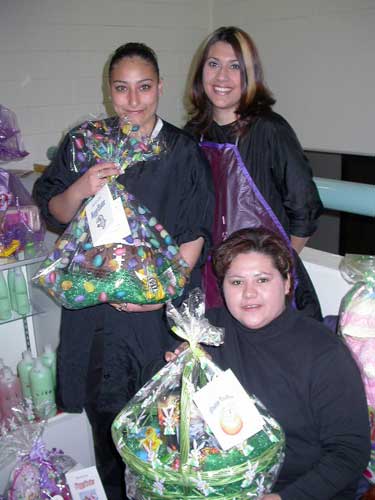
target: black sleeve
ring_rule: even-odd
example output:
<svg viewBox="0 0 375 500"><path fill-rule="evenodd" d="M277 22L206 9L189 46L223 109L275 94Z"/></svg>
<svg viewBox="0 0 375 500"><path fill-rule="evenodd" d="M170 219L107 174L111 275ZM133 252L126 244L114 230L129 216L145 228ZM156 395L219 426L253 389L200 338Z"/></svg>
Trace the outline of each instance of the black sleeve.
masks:
<svg viewBox="0 0 375 500"><path fill-rule="evenodd" d="M273 123L274 133L274 155L273 162L276 181L283 200L283 205L289 219L290 227L290 234L299 237L307 237L312 235L317 229L317 222L323 208L316 185L313 180L313 174L309 163L295 133L288 123L283 118L279 117L279 119Z"/></svg>
<svg viewBox="0 0 375 500"><path fill-rule="evenodd" d="M314 363L313 379L311 385L310 399L315 421L319 431L322 452L319 460L313 468L279 493L283 500L327 500L340 497L339 493L359 477L368 463L370 456L370 435L367 403L363 386L359 371L346 346L337 344L333 348L321 355Z"/></svg>
<svg viewBox="0 0 375 500"><path fill-rule="evenodd" d="M214 205L214 198L213 183L209 163L197 143L189 139L184 148L179 150L177 161L180 165L180 169L182 188L180 201L178 206L177 221L175 237L178 244L193 241L202 236L205 242L198 265L205 263L211 244L211 231L213 223Z"/></svg>
<svg viewBox="0 0 375 500"><path fill-rule="evenodd" d="M55 196L63 192L79 178L79 174L72 168L71 154L72 150L71 140L69 134L67 134L60 145L53 159L50 164L38 180L34 183L33 196L40 209L42 215L48 224L59 231L63 230L66 226L53 217L48 208L49 201Z"/></svg>

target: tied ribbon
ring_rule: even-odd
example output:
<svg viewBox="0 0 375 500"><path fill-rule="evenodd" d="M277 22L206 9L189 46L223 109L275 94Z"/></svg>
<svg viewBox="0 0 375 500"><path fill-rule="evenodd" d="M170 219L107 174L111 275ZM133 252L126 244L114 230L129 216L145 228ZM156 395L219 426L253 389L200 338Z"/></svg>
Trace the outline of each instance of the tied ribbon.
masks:
<svg viewBox="0 0 375 500"><path fill-rule="evenodd" d="M189 343L189 348L185 362L182 375L181 394L180 404L181 414L179 431L180 439L180 470L183 474L187 472L186 466L188 461L190 449L190 425L192 398L194 393L193 374L197 365L207 358L206 354L199 346L200 343L217 346L223 343L224 329L216 327L210 324L205 316L205 301L203 292L199 288L195 288L190 294L188 298L184 301L179 310L176 309L171 302L167 303L166 309L168 318L171 323L175 323L170 327L174 333Z"/></svg>

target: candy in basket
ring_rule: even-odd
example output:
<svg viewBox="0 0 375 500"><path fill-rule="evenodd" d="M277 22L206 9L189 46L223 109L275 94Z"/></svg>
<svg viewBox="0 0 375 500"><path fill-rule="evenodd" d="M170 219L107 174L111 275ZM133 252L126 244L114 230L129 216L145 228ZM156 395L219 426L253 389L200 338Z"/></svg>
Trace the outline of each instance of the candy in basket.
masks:
<svg viewBox="0 0 375 500"><path fill-rule="evenodd" d="M204 315L204 297L200 290L195 289L177 312L171 304L167 303L167 313L176 333L189 342L190 347L163 368L143 387L118 415L112 425L112 435L117 448L126 465L127 475L127 494L132 500L181 499L194 500L206 497L227 500L251 498L258 499L271 490L283 461L285 440L283 430L256 398L245 394L251 409L252 418L248 418L230 391L221 390L219 398L211 398L216 382L225 379L225 374L205 354L199 347L198 342L216 346L222 343L223 331L209 324ZM218 419L221 435L212 423L207 424L208 412ZM247 426L253 427L255 420L258 425L248 434ZM203 410L202 402L209 406L209 411Z"/></svg>
<svg viewBox="0 0 375 500"><path fill-rule="evenodd" d="M30 408L21 406L14 409L14 417L11 431L3 434L0 438L0 468L9 462L10 457L16 458L16 462L10 474L5 499L10 500L45 500L55 498L61 500L71 500L72 497L64 474L77 465L75 461L60 450L54 449L48 451L41 437L46 424L46 420L36 421L30 421Z"/></svg>
<svg viewBox="0 0 375 500"><path fill-rule="evenodd" d="M375 484L375 256L348 254L340 262L340 271L345 280L353 285L341 301L339 319L339 332L343 337L359 367L364 384L369 408L371 431L371 439L372 445L370 462L365 473L366 477Z"/></svg>
<svg viewBox="0 0 375 500"><path fill-rule="evenodd" d="M154 304L178 297L182 292L189 274L189 267L180 254L178 247L167 231L152 214L114 179L92 198L84 203L63 234L57 241L53 250L32 280L44 289L63 306L70 309L77 309L106 302L128 302L140 304ZM75 154L75 168L83 169L86 161L103 160L116 162L123 170L136 162L155 157L160 151L160 147L151 140L138 139L132 135L130 125L126 122L121 129L120 136L116 127L111 127L105 121L92 124L78 134L74 133Z"/></svg>

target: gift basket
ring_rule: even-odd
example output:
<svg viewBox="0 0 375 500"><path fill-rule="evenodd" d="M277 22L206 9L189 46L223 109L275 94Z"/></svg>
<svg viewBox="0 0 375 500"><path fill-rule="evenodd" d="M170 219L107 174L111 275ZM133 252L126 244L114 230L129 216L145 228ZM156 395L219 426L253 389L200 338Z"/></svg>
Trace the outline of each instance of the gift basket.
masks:
<svg viewBox="0 0 375 500"><path fill-rule="evenodd" d="M16 458L16 462L11 472L5 494L5 500L44 500L55 498L61 500L71 500L72 496L66 480L65 473L72 469L77 463L58 449L47 450L42 438L42 434L46 424L46 420L35 421L30 414L30 408L21 406L14 409L14 416L11 430L0 436L0 468L4 467L12 459Z"/></svg>
<svg viewBox="0 0 375 500"><path fill-rule="evenodd" d="M9 109L2 105L0 105L0 162L8 162L22 159L30 153L24 151L22 139L19 128L18 128L16 115Z"/></svg>
<svg viewBox="0 0 375 500"><path fill-rule="evenodd" d="M164 302L181 295L189 275L189 267L180 254L178 246L167 231L145 206L141 203L113 178L95 196L84 203L63 234L57 241L54 248L32 280L44 289L59 303L69 309L78 309L106 302L129 302L139 304L152 304ZM151 138L138 138L133 134L138 130L128 122L112 119L88 122L71 133L73 169L78 172L82 172L95 162L109 161L118 164L122 171L135 163L155 158L163 151L162 145Z"/></svg>
<svg viewBox="0 0 375 500"><path fill-rule="evenodd" d="M17 255L20 250L24 252L26 257L33 257L38 254L41 250L45 234L45 226L40 217L39 210L19 178L14 174L0 168L0 257L6 257Z"/></svg>
<svg viewBox="0 0 375 500"><path fill-rule="evenodd" d="M361 373L366 393L369 409L371 432L371 458L365 476L375 485L375 256L348 254L340 262L340 270L342 275L347 282L353 285L343 298L340 305L339 322L339 333L343 338L357 363Z"/></svg>
<svg viewBox="0 0 375 500"><path fill-rule="evenodd" d="M219 390L220 396L211 404L209 384L215 384L224 373L205 354L198 344L219 345L223 338L223 330L210 325L204 315L204 295L196 288L183 303L178 312L169 301L167 305L167 314L176 334L189 342L190 346L158 372L133 398L118 415L112 425L112 435L118 451L126 465L127 494L132 500L181 499L195 500L205 497L229 500L251 498L258 499L271 490L283 462L285 438L282 430L256 397L246 395L255 412L250 420L258 420L257 430L247 437L245 424L239 408L234 402L230 393ZM219 411L220 436L213 424L208 425L198 400L208 402L210 413ZM197 398L201 391L208 391L202 398Z"/></svg>

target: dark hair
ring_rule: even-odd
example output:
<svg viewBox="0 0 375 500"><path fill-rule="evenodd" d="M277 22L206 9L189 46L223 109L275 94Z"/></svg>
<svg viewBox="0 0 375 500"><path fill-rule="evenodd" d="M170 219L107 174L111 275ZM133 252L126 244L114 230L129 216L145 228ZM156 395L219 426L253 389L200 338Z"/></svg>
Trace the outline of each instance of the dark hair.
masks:
<svg viewBox="0 0 375 500"><path fill-rule="evenodd" d="M290 290L287 296L288 300L292 297L294 288L293 271L293 258L290 251L282 237L264 228L244 228L233 233L213 252L213 268L220 285L222 285L226 274L232 262L239 254L256 252L270 257L275 267L280 273L284 280L290 279Z"/></svg>
<svg viewBox="0 0 375 500"><path fill-rule="evenodd" d="M159 67L156 54L155 54L154 50L147 46L146 44L137 42L129 42L117 48L112 56L110 60L108 74L110 80L114 66L120 61L125 58L139 57L143 59L149 63L153 66L157 75L158 81L160 77Z"/></svg>
<svg viewBox="0 0 375 500"><path fill-rule="evenodd" d="M203 70L210 48L218 41L229 43L234 51L240 66L242 90L240 100L236 111L239 116L236 126L237 131L243 132L247 125L257 116L270 111L275 101L270 90L265 85L263 71L258 51L251 37L244 31L236 27L219 27L201 45L190 85L188 98L190 102L189 113L191 117L189 125L199 133L203 133L207 130L213 119L213 108L205 93L203 83Z"/></svg>

